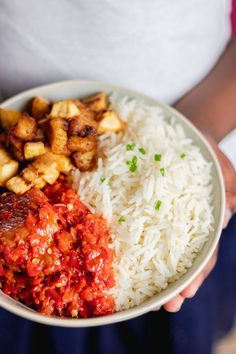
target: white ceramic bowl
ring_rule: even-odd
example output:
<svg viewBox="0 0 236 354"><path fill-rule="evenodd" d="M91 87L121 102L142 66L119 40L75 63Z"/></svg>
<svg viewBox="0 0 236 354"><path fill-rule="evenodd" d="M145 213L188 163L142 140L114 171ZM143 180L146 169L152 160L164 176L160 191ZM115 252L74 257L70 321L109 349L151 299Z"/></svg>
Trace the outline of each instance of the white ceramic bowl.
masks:
<svg viewBox="0 0 236 354"><path fill-rule="evenodd" d="M196 276L204 267L213 253L217 245L221 232L223 221L225 206L225 195L223 178L219 164L215 155L210 145L198 130L184 117L172 108L140 93L136 92L114 85L105 83L89 81L66 81L42 86L26 91L11 98L1 104L1 107L22 111L29 106L31 99L36 96L41 96L46 97L53 101L56 100L84 97L100 91L108 93L114 92L141 100L148 104L160 106L167 112L171 113L184 128L187 134L201 150L205 158L212 163L214 206L214 216L215 222L213 226L213 230L210 234L208 239L201 251L196 257L191 268L179 279L170 285L163 291L135 308L105 316L86 319L81 319L50 317L42 315L36 312L7 296L0 291L0 306L5 309L15 314L30 320L49 325L72 327L84 327L101 325L113 323L130 319L148 312L164 304L182 291Z"/></svg>

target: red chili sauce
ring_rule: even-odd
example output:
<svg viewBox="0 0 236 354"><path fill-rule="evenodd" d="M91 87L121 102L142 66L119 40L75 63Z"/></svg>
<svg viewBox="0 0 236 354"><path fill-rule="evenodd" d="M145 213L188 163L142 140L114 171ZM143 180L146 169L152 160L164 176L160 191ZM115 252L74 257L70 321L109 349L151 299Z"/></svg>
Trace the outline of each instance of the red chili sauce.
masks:
<svg viewBox="0 0 236 354"><path fill-rule="evenodd" d="M113 297L107 294L108 290L114 286L114 276L112 267L113 257L113 252L109 247L110 235L106 221L100 216L91 213L71 188L67 188L61 180L51 186L47 185L43 190L33 189L21 196L17 196L9 192L0 196L0 280L3 292L20 301L41 313L47 315L82 317L90 317L108 314L114 312L115 304Z"/></svg>

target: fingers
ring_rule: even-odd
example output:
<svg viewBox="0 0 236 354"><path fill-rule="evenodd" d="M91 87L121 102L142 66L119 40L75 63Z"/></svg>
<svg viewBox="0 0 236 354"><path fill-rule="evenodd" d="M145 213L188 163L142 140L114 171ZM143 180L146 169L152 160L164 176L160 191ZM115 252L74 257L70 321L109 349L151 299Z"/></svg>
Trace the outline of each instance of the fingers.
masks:
<svg viewBox="0 0 236 354"><path fill-rule="evenodd" d="M218 248L217 248L214 253L205 267L201 272L191 283L188 287L181 292L181 295L186 298L192 298L196 293L198 289L199 289L203 282L210 273L214 267L216 263L217 258Z"/></svg>
<svg viewBox="0 0 236 354"><path fill-rule="evenodd" d="M184 301L184 297L183 296L179 294L180 295L178 295L174 298L168 302L164 305L165 310L169 312L175 312L179 311Z"/></svg>
<svg viewBox="0 0 236 354"><path fill-rule="evenodd" d="M231 194L230 201L230 208L234 214L236 211L236 194ZM235 182L236 184L236 181Z"/></svg>
<svg viewBox="0 0 236 354"><path fill-rule="evenodd" d="M223 227L223 229L226 228L232 216L232 213L230 209L226 208L225 213Z"/></svg>
<svg viewBox="0 0 236 354"><path fill-rule="evenodd" d="M212 146L215 151L221 166L224 178L226 192L226 196L227 208L231 210L232 213L236 212L236 172L232 164L225 154L224 154L214 142L211 138L209 140L212 145Z"/></svg>
<svg viewBox="0 0 236 354"><path fill-rule="evenodd" d="M206 277L204 272L202 271L194 280L188 287L181 292L181 295L185 298L191 298L195 295L199 288L202 284Z"/></svg>
<svg viewBox="0 0 236 354"><path fill-rule="evenodd" d="M234 200L232 202L232 207L233 213L236 213L236 198L234 198Z"/></svg>
<svg viewBox="0 0 236 354"><path fill-rule="evenodd" d="M218 248L217 248L209 261L205 267L201 272L191 283L191 284L178 295L164 305L165 310L169 312L175 312L179 311L186 297L187 298L192 298L196 293L204 281L206 277L207 277L214 267L216 263L217 258Z"/></svg>

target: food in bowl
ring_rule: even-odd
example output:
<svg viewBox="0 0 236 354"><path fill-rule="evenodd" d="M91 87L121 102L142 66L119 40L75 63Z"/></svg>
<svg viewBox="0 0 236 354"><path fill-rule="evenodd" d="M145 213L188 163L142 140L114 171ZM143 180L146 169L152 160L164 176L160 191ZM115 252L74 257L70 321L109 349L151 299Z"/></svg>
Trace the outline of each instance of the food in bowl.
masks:
<svg viewBox="0 0 236 354"><path fill-rule="evenodd" d="M0 137L1 146L0 149L0 186L4 186L8 189L17 194L23 194L33 187L41 189L48 183L53 184L58 178L60 173L68 174L74 165L82 171L88 170L96 166L97 146L97 136L109 132L118 132L126 129L126 124L111 108L108 104L106 95L102 92L96 95L82 100L68 100L53 102L41 97L33 98L30 116L26 111L22 113L0 108L0 123L2 131ZM20 175L15 175L19 167L20 169ZM26 163L26 167L21 169L22 163Z"/></svg>
<svg viewBox="0 0 236 354"><path fill-rule="evenodd" d="M0 198L0 221L1 225L0 232L0 279L4 293L20 301L43 314L48 315L79 317L88 317L108 314L113 312L115 306L113 297L106 292L114 285L114 277L112 265L113 257L113 252L109 247L110 234L106 221L100 216L91 213L88 209L79 199L78 195L70 188L66 186L64 180L60 179L55 184L46 186L43 192L34 187L23 195L18 196L11 192L4 193Z"/></svg>
<svg viewBox="0 0 236 354"><path fill-rule="evenodd" d="M164 289L183 275L192 264L195 258L208 238L214 221L213 214L213 205L211 163L204 158L200 150L186 134L183 128L170 113L166 113L161 107L147 105L138 100L112 95L110 98L113 109L127 124L127 129L117 134L105 134L99 137L98 148L99 156L97 169L91 172L82 172L75 170L72 174L73 186L78 192L82 201L86 203L91 211L103 215L108 222L111 234L111 247L114 251L115 256L113 264L115 275L115 286L111 289L111 293L114 297L117 311L128 309L138 305Z"/></svg>
<svg viewBox="0 0 236 354"><path fill-rule="evenodd" d="M207 239L213 224L212 187L211 164L205 160L199 148L187 137L181 125L171 116L167 116L162 109L155 106L149 106L138 101L111 95L109 99L110 105L105 113L96 106L92 106L97 99L91 98L84 101L83 105L88 105L98 123L104 119L96 139L95 163L85 169L79 165L73 167L75 160L70 157L74 151L68 148L68 137L71 129L67 130L67 141L62 133L64 143L60 145L60 149L52 152L58 145L53 138L49 135L50 154L68 159L69 170L59 171L55 180L51 179L45 182L54 184L61 172L66 173L80 200L91 215L96 215L106 222L109 229L109 244L106 249L112 251L109 266L111 270L110 285L104 290L104 313L91 310L85 311L71 313L71 307L66 311L55 311L50 314L79 317L95 316L134 307L166 288L169 283L173 282L186 272ZM43 109L34 110L41 120L50 119L50 126L56 127L53 137L57 135L56 130L64 127L56 125L57 119L66 119L64 114L69 114L71 123L76 110L68 107L68 100L65 105L54 110L45 103L45 113L41 113ZM73 137L86 138L90 133L94 135L94 125L81 134L78 124L70 123L75 132ZM63 297L65 288L53 289ZM34 164L41 155L29 163ZM44 185L45 190L52 188ZM27 191L17 193L25 195ZM76 252L81 252L77 246Z"/></svg>

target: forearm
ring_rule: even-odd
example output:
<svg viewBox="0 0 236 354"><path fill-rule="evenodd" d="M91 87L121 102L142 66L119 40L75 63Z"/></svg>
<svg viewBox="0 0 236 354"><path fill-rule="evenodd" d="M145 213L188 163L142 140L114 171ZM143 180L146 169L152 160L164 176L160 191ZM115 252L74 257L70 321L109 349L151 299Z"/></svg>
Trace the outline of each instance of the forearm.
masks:
<svg viewBox="0 0 236 354"><path fill-rule="evenodd" d="M195 124L198 128L218 141L219 141L226 135L236 127L236 39L234 39L229 44L224 53L214 68L207 77L176 103L175 108L181 112Z"/></svg>

